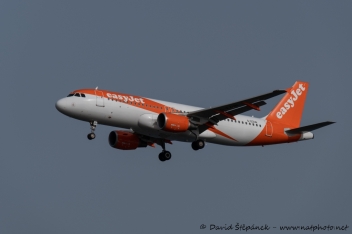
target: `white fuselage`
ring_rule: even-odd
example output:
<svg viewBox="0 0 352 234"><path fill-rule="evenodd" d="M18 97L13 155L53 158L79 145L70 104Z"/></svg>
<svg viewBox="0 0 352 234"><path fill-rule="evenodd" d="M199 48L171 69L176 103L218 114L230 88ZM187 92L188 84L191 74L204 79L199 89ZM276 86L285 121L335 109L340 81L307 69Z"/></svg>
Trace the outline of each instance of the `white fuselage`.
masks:
<svg viewBox="0 0 352 234"><path fill-rule="evenodd" d="M176 133L160 130L156 123L157 116L164 111L162 105L174 108L185 113L203 109L202 108L152 99L147 99L160 104L153 109L148 110L141 108L142 103L131 103L127 101L118 101L104 97L99 97L95 95L86 94L85 97L80 97L74 96L62 98L57 102L56 106L59 111L70 117L84 121L96 121L100 124L128 129L150 137L160 138L179 141L192 142L196 140L197 136L189 130L181 133ZM226 119L218 123L213 131L207 130L200 134L199 138L211 143L239 146L247 144L257 137L262 132L264 128L268 128L266 120L242 115L236 115L236 120L230 119ZM268 130L268 138L273 130L271 126Z"/></svg>

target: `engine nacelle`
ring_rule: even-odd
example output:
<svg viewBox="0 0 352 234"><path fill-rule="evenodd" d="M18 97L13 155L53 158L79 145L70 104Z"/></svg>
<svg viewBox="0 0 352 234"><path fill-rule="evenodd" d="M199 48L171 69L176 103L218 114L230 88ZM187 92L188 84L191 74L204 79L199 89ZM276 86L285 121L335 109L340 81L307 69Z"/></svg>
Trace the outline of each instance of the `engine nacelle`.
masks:
<svg viewBox="0 0 352 234"><path fill-rule="evenodd" d="M118 130L119 131L114 131L110 132L108 140L111 147L123 150L133 150L139 147L147 147L147 143L143 141L140 140L138 136L131 132Z"/></svg>
<svg viewBox="0 0 352 234"><path fill-rule="evenodd" d="M169 113L162 113L158 115L157 119L157 123L160 129L170 132L184 132L188 130L190 128L191 124L188 118L188 117L181 115L177 115Z"/></svg>

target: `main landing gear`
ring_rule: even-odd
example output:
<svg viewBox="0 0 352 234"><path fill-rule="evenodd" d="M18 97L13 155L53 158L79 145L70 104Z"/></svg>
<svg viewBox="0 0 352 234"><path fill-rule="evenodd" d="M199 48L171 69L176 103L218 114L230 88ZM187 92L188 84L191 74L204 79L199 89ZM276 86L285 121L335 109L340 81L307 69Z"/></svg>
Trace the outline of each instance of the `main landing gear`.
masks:
<svg viewBox="0 0 352 234"><path fill-rule="evenodd" d="M202 140L197 140L193 142L192 143L192 149L195 150L203 149L205 145L204 141Z"/></svg>
<svg viewBox="0 0 352 234"><path fill-rule="evenodd" d="M165 150L165 142L163 141L162 140L160 144L163 149L161 153L159 155L159 160L163 162L171 159L171 155L172 156L170 152Z"/></svg>
<svg viewBox="0 0 352 234"><path fill-rule="evenodd" d="M159 160L163 162L171 159L171 154L170 152L165 150L165 141L163 141L156 143L158 144L163 148L162 152L159 155ZM203 149L205 147L205 143L204 140L197 140L193 142L192 143L192 148L195 150Z"/></svg>
<svg viewBox="0 0 352 234"><path fill-rule="evenodd" d="M159 155L159 160L162 161L170 160L171 158L171 153L169 151L165 151L163 150Z"/></svg>
<svg viewBox="0 0 352 234"><path fill-rule="evenodd" d="M97 121L93 121L91 122L90 123L91 133L88 134L87 137L89 140L95 139L96 136L94 132L97 125Z"/></svg>

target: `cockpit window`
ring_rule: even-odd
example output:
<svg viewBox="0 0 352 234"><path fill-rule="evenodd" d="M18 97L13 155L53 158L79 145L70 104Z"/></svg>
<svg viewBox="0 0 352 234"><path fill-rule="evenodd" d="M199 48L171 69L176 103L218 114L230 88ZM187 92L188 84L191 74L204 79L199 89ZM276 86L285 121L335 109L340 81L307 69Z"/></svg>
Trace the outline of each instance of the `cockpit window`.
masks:
<svg viewBox="0 0 352 234"><path fill-rule="evenodd" d="M75 94L71 93L66 97L76 96L77 97L84 97L85 98L86 97L85 94L81 93L73 93Z"/></svg>

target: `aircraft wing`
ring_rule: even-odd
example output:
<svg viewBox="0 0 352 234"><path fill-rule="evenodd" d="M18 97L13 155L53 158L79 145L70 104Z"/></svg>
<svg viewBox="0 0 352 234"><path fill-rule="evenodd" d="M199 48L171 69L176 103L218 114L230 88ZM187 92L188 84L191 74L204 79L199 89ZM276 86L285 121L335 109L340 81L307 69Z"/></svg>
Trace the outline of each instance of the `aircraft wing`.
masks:
<svg viewBox="0 0 352 234"><path fill-rule="evenodd" d="M262 100L265 100L277 96L281 94L286 93L286 90L275 90L275 91L254 97L235 102L223 105L205 109L194 111L187 114L188 117L195 122L200 123L199 129L199 133L204 132L208 127L216 124L220 121L229 118L234 118L233 116L240 114L253 109L260 110L259 107L267 104Z"/></svg>
<svg viewBox="0 0 352 234"><path fill-rule="evenodd" d="M316 123L318 124L308 125L306 126L293 129L287 130L284 132L291 134L300 134L304 132L307 132L312 131L331 124L336 123L331 121L325 121L327 122Z"/></svg>

